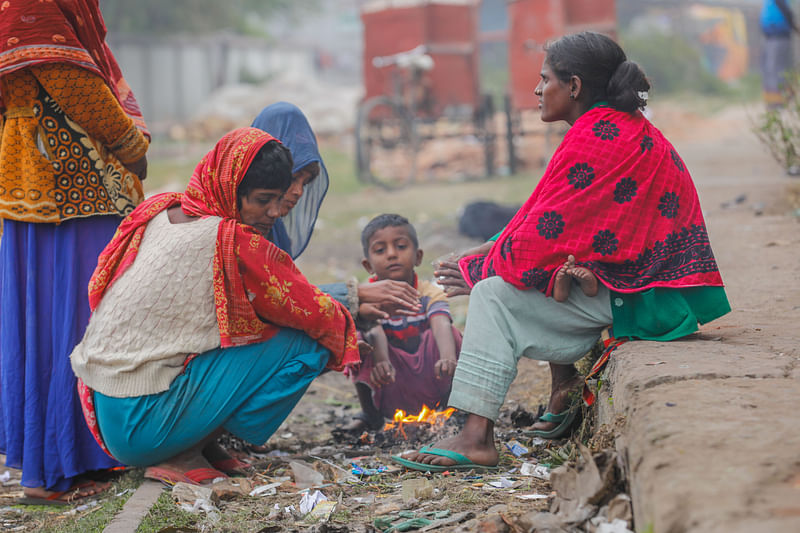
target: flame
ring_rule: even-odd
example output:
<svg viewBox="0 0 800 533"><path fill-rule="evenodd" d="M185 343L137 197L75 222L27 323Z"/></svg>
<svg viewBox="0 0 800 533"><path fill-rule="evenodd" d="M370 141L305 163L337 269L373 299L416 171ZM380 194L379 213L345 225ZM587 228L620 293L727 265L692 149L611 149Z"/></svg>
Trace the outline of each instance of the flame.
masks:
<svg viewBox="0 0 800 533"><path fill-rule="evenodd" d="M394 429L396 434L401 434L405 440L408 438L403 427L405 424L414 423L428 424L434 426L442 426L445 422L454 413L456 409L451 407L442 411L438 411L423 404L421 411L415 415L408 415L401 409L396 410L394 417L394 422L390 422L385 425L384 431L386 431Z"/></svg>

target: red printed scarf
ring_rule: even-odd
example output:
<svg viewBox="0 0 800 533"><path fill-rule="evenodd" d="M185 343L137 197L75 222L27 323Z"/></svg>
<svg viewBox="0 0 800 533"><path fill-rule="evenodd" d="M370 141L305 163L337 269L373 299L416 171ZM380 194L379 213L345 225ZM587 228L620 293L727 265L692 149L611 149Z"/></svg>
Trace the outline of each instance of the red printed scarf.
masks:
<svg viewBox="0 0 800 533"><path fill-rule="evenodd" d="M124 78L112 53L105 41L106 29L99 7L98 0L4 0L0 6L0 76L32 65L49 62L66 62L89 70L102 77L126 112L134 121L137 127L149 138L149 134L136 99ZM4 107L0 94L0 110Z"/></svg>
<svg viewBox="0 0 800 533"><path fill-rule="evenodd" d="M497 275L520 289L536 289L548 295L552 292L555 274L571 253L579 264L591 270L607 287L620 292L638 292L654 287L723 286L711 248L695 187L683 161L669 142L641 113L629 114L606 107L597 107L587 112L576 121L556 151L541 180L530 197L509 223L487 255L464 257L458 265L470 286L485 278Z"/></svg>
<svg viewBox="0 0 800 533"><path fill-rule="evenodd" d="M251 227L240 223L236 199L236 190L256 154L266 143L275 139L263 131L253 128L242 128L225 135L198 164L184 194L170 193L154 196L137 207L122 223L111 241L99 256L98 265L89 283L89 303L93 312L99 304L104 293L134 261L148 222L163 210L179 205L187 215L200 217L211 216L221 217L213 263L213 281L216 312L222 347L249 344L270 339L279 329L279 325L264 322L257 315L246 292L240 271L240 265L248 265L253 270L270 272L272 267L285 273L286 279L275 278L263 284L262 293L253 298L266 298L275 309L291 304L292 310L286 309L285 321L292 327L306 331L332 352L328 367L337 370L359 358L356 346L355 326L349 314L315 288L304 289L310 287L287 255L265 239ZM237 241L248 245L236 247Z"/></svg>

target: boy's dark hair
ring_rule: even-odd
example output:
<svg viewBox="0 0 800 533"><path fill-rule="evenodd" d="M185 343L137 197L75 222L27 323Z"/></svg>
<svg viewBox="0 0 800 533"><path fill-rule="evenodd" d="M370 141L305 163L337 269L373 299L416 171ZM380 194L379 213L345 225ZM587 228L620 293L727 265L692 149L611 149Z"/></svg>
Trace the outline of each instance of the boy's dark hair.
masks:
<svg viewBox="0 0 800 533"><path fill-rule="evenodd" d="M397 214L381 214L372 219L365 227L362 232L361 239L364 257L368 257L369 245L371 239L377 231L389 227L396 227L405 226L409 236L415 248L419 248L417 233L414 227L407 218Z"/></svg>
<svg viewBox="0 0 800 533"><path fill-rule="evenodd" d="M241 209L241 198L245 197L254 189L260 188L267 189L279 189L285 192L291 184L293 163L291 151L279 142L275 140L268 142L258 151L237 188L237 205Z"/></svg>

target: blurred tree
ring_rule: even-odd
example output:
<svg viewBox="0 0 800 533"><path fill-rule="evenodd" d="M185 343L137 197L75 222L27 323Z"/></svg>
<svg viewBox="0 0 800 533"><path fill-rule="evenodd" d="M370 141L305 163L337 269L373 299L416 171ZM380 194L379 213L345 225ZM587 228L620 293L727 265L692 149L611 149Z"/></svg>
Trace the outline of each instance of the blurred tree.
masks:
<svg viewBox="0 0 800 533"><path fill-rule="evenodd" d="M100 0L100 5L103 16L110 34L131 33L157 35L181 33L209 33L226 30L244 34L265 33L259 22L264 21L279 15L283 16L296 14L301 11L317 6L317 0L138 0Z"/></svg>
<svg viewBox="0 0 800 533"><path fill-rule="evenodd" d="M663 93L690 91L712 94L725 94L729 92L729 87L703 66L701 55L699 50L686 41L685 37L652 30L647 35L622 33L621 41L628 57L642 66L650 81L654 90Z"/></svg>
<svg viewBox="0 0 800 533"><path fill-rule="evenodd" d="M760 140L770 151L775 160L781 164L789 175L794 176L800 175L800 73L793 71L786 75L783 98L784 105L773 109L768 109L758 117L754 125L753 130Z"/></svg>

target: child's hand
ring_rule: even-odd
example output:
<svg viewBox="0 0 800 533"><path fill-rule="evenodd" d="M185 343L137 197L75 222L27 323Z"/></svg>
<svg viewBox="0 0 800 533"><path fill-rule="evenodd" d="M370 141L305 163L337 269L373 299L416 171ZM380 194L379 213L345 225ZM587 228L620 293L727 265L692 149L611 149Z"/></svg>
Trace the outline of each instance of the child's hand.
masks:
<svg viewBox="0 0 800 533"><path fill-rule="evenodd" d="M371 356L374 352L372 345L364 340L360 339L357 341L357 345L359 352L362 361L367 357Z"/></svg>
<svg viewBox="0 0 800 533"><path fill-rule="evenodd" d="M453 377L457 363L457 359L440 359L436 363L434 369L436 378L441 379L446 376Z"/></svg>
<svg viewBox="0 0 800 533"><path fill-rule="evenodd" d="M376 304L366 303L362 303L359 305L358 316L359 318L368 322L372 322L383 319L387 319L390 315L386 312L380 309Z"/></svg>
<svg viewBox="0 0 800 533"><path fill-rule="evenodd" d="M379 385L387 385L393 383L395 380L395 370L389 361L382 361L376 363L371 371L370 377L374 384Z"/></svg>

